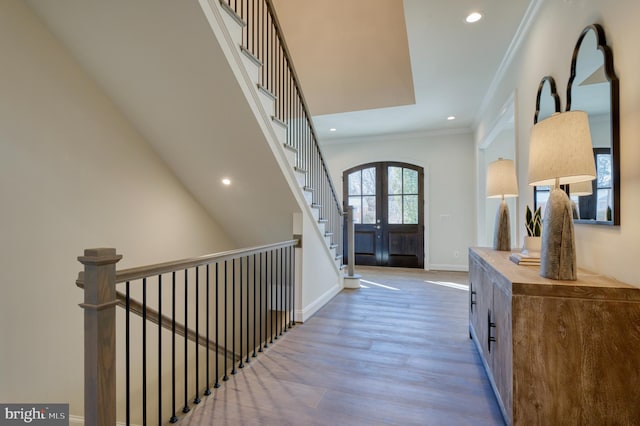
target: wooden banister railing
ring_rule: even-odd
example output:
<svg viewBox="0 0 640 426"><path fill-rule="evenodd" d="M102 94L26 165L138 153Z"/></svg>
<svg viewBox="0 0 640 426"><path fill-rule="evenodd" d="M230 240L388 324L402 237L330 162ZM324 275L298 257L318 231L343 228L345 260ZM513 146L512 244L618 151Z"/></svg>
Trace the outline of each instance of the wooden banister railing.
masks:
<svg viewBox="0 0 640 426"><path fill-rule="evenodd" d="M294 325L295 285L295 249L298 239L279 243L117 271L115 265L122 257L111 248L89 249L78 260L85 265L75 284L84 289L85 301L81 306L85 311L85 424L113 425L116 421L116 400L123 404L121 410L126 424L177 422L177 409L185 413L205 395L236 372ZM124 358L125 395L116 395L116 353ZM116 326L116 306L124 307L124 327ZM125 293L115 289L118 284L125 286ZM141 301L133 299L132 293L141 295ZM116 352L116 341L125 342ZM183 397L183 402L177 403L179 391ZM153 397L148 389L157 390ZM148 369L152 365L156 367L153 373ZM132 313L142 321L134 320Z"/></svg>

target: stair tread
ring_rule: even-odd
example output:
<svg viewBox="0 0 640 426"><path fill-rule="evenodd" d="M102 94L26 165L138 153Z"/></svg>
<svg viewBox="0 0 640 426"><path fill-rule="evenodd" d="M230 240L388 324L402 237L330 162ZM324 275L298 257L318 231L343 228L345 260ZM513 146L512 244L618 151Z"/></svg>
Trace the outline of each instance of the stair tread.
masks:
<svg viewBox="0 0 640 426"><path fill-rule="evenodd" d="M274 94L268 89L263 85L260 83L258 83L257 86L258 90L263 93L274 101L277 100L277 96Z"/></svg>
<svg viewBox="0 0 640 426"><path fill-rule="evenodd" d="M319 221L317 222L322 223L328 223L328 219L321 218L317 220Z"/></svg>
<svg viewBox="0 0 640 426"><path fill-rule="evenodd" d="M296 166L294 166L294 170L298 172L305 173L306 175L307 171L307 170L301 168Z"/></svg>
<svg viewBox="0 0 640 426"><path fill-rule="evenodd" d="M287 143L283 143L284 148L293 152L296 153L298 152L297 148L293 147L293 146Z"/></svg>
<svg viewBox="0 0 640 426"><path fill-rule="evenodd" d="M263 67L262 61L253 54L250 50L243 46L239 46L243 54L249 58L253 63L259 67Z"/></svg>
<svg viewBox="0 0 640 426"><path fill-rule="evenodd" d="M278 124L285 128L285 129L288 128L288 125L283 121L277 117L276 116L272 116L272 121L273 121Z"/></svg>
<svg viewBox="0 0 640 426"><path fill-rule="evenodd" d="M222 9L226 11L240 26L244 27L246 26L246 22L242 19L240 15L237 14L225 0L220 0L219 2L222 7Z"/></svg>

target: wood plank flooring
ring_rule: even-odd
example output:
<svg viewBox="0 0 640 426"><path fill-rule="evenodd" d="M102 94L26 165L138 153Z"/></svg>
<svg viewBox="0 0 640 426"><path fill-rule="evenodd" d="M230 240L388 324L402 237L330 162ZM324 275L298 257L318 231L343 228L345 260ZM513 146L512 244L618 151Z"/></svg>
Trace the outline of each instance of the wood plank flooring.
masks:
<svg viewBox="0 0 640 426"><path fill-rule="evenodd" d="M186 425L502 425L503 420L479 357L468 334L468 290L447 286L451 283L468 285L467 273L445 272L428 272L410 269L359 267L363 288L343 291L306 323L296 326L193 410L179 423Z"/></svg>

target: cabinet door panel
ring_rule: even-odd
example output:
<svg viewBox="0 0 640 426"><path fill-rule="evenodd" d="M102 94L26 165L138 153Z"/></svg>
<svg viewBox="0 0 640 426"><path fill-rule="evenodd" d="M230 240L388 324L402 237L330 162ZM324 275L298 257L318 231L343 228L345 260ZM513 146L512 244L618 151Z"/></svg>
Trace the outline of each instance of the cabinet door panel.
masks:
<svg viewBox="0 0 640 426"><path fill-rule="evenodd" d="M488 319L489 310L492 310L493 302L493 286L486 270L483 266L479 266L479 278L477 283L476 296L477 303L476 303L478 319L478 327L476 331L480 346L482 349L482 355L491 367L490 355L488 343L489 334Z"/></svg>
<svg viewBox="0 0 640 426"><path fill-rule="evenodd" d="M477 301L477 292L482 276L482 270L477 261L471 258L469 269L469 322L477 334L482 326L480 322L481 314L480 316Z"/></svg>
<svg viewBox="0 0 640 426"><path fill-rule="evenodd" d="M495 338L495 342L491 342L492 368L495 384L510 421L512 418L513 381L512 366L512 352L513 348L512 341L512 302L511 295L506 289L503 283L497 283L494 287L493 302L493 320L495 327L491 332Z"/></svg>

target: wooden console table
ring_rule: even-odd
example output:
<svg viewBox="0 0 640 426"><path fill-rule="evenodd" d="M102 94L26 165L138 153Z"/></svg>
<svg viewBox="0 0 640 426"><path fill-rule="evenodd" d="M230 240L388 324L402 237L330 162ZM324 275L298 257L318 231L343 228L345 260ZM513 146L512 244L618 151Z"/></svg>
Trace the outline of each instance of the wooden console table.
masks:
<svg viewBox="0 0 640 426"><path fill-rule="evenodd" d="M520 425L640 425L640 289L602 276L579 271L578 281L554 281L539 276L539 267L517 265L509 260L510 252L501 252L486 248L473 248L469 250L470 312L470 334L478 348L507 424Z"/></svg>

